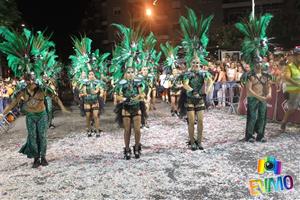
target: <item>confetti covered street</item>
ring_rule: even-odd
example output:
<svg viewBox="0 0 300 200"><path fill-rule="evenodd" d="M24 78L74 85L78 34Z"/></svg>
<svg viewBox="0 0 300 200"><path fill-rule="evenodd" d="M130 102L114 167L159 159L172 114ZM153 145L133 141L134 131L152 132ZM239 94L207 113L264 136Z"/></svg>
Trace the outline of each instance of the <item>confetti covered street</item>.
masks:
<svg viewBox="0 0 300 200"><path fill-rule="evenodd" d="M262 179L266 177L275 177L274 173L257 174L257 161L265 156L273 156L282 163L282 175L290 175L294 181L294 189L268 193L260 196L256 199L299 199L300 195L299 187L300 165L300 141L299 126L289 125L287 129L287 133L279 134L279 123L268 123L266 129L267 143L247 143L243 141L246 120L245 116L229 114L227 110L214 109L205 112L204 127L204 151L191 151L186 144L188 135L186 122L170 115L168 103L160 102L157 106L157 110L151 112L148 122L151 128L142 130L142 154L140 159L132 159L128 161L123 159L123 130L117 127L114 121L113 105L109 102L100 120L103 132L100 138L88 138L84 132L84 118L79 116L79 110L74 107L71 115L63 115L58 111L54 120L56 128L48 130L48 147L47 156L50 166L31 169L32 161L17 152L25 141L26 135L24 117L19 118L9 132L0 136L0 199L121 199L254 199L249 192L249 179ZM135 143L132 135L131 146Z"/></svg>

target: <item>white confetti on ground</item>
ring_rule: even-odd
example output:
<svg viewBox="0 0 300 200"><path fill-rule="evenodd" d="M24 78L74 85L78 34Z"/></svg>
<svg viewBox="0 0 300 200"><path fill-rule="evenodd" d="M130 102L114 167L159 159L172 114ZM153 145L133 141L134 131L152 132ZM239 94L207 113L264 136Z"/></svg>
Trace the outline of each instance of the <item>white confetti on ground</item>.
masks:
<svg viewBox="0 0 300 200"><path fill-rule="evenodd" d="M282 175L291 175L294 179L294 189L264 194L256 199L300 199L299 185L300 161L299 127L288 127L288 133L278 135L279 124L268 123L266 130L267 143L247 143L240 141L244 136L245 117L227 114L224 110L212 110L205 113L204 129L205 133L204 144L205 151L190 151L186 145L187 137L187 125L183 121L171 116L167 104L159 103L157 111L151 113L149 119L150 129L142 130L142 141L143 147L141 159L123 160L123 130L117 128L113 121L112 106L108 106L101 122L105 131L100 138L89 138L83 133L84 119L79 117L76 112L71 116L59 116L54 120L58 127L53 130L49 130L48 159L50 166L31 169L32 161L17 152L24 141L26 134L22 133L22 128L15 127L7 135L0 135L0 199L215 199L254 199L250 195L248 187L250 179L255 179L267 177L276 177L271 173L261 176L256 173L257 160L263 156L272 155L282 162ZM23 124L22 119L18 119L17 123ZM130 145L134 144L133 136Z"/></svg>

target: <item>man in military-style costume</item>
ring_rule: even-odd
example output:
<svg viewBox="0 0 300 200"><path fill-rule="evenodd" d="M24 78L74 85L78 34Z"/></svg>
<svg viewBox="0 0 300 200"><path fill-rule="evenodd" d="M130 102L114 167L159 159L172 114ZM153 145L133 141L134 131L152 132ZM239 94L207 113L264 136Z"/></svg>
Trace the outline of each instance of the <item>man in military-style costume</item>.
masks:
<svg viewBox="0 0 300 200"><path fill-rule="evenodd" d="M250 142L254 142L254 132L258 132L257 133L256 141L265 142L267 141L264 137L265 128L267 120L267 100L270 100L272 98L271 93L271 86L270 86L272 78L269 74L263 72L261 64L257 64L252 72L248 73L248 80L246 85L247 89L247 118L246 135L245 140Z"/></svg>
<svg viewBox="0 0 300 200"><path fill-rule="evenodd" d="M271 89L270 85L272 77L266 72L262 69L263 67L262 58L266 56L268 52L268 40L266 34L266 30L268 25L272 18L272 15L267 13L258 19L251 15L249 21L245 23L238 23L234 26L245 36L242 46L243 58L247 64L249 64L251 68L251 71L247 73L243 80L246 84L247 92L247 121L245 137L245 141L252 142L256 141L263 142L267 142L264 136L265 132L265 128L267 120L267 100L271 99ZM255 131L257 134L256 139L254 136Z"/></svg>

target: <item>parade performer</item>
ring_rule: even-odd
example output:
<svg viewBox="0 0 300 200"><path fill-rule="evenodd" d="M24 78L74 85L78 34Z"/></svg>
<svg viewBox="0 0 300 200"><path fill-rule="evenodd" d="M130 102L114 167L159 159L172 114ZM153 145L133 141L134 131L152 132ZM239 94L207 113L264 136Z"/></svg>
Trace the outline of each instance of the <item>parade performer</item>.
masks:
<svg viewBox="0 0 300 200"><path fill-rule="evenodd" d="M99 138L102 131L100 128L100 114L99 116L100 105L104 105L103 103L99 103L99 99L102 100L103 91L104 85L103 81L96 79L96 73L100 78L101 74L100 68L103 61L107 58L107 54L100 55L98 49L94 52L91 51L91 46L92 40L86 37L82 37L80 40L76 37L72 38L74 46L75 51L75 55L71 55L70 58L72 60L73 72L75 79L79 77L84 73L89 75L87 80L82 79L77 80L80 82L79 90L80 92L79 97L82 98L83 102L86 119L87 135L90 138L94 132ZM92 124L96 125L92 128Z"/></svg>
<svg viewBox="0 0 300 200"><path fill-rule="evenodd" d="M296 54L289 57L289 62L284 71L284 80L286 84L286 89L285 93L287 97L288 112L285 112L284 117L281 123L281 131L285 133L286 127L286 126L289 116L293 114L299 107L300 109L300 54Z"/></svg>
<svg viewBox="0 0 300 200"><path fill-rule="evenodd" d="M193 10L188 8L188 18L181 16L179 21L183 35L182 45L185 51L185 58L189 71L183 74L183 87L186 91L181 94L179 105L181 114L182 116L187 110L188 124L188 130L191 147L193 151L198 149L203 150L202 142L203 138L203 115L205 108L205 102L206 94L208 94L211 89L213 82L210 73L201 69L200 67L201 63L205 64L209 63L204 59L207 54L206 48L208 43L208 38L207 33L211 22L214 16L210 16L206 18L202 17L199 21ZM194 130L195 116L197 119L197 142L194 136Z"/></svg>
<svg viewBox="0 0 300 200"><path fill-rule="evenodd" d="M266 30L268 25L272 18L272 15L268 13L264 15L259 19L257 19L251 15L249 21L244 20L244 22L235 24L236 28L245 36L242 46L243 58L247 64L249 64L251 68L251 71L247 73L246 81L247 95L247 123L246 128L245 141L251 142L258 141L262 142L266 142L265 136L265 128L267 120L267 100L271 99L271 89L270 85L272 78L268 73L262 70L263 61L262 57L266 56L268 52L268 39L266 35ZM256 139L254 136L255 131L257 134Z"/></svg>
<svg viewBox="0 0 300 200"><path fill-rule="evenodd" d="M71 75L72 79L72 86L74 98L75 102L78 104L80 111L81 116L84 117L86 116L84 109L84 103L83 98L79 96L80 92L80 87L86 83L88 81L86 72L84 71L82 71L80 77L78 77Z"/></svg>
<svg viewBox="0 0 300 200"><path fill-rule="evenodd" d="M145 121L146 116L145 95L145 89L146 85L143 79L137 77L138 70L141 69L141 59L139 59L142 51L141 44L142 42L140 29L135 30L118 24L113 25L119 29L122 42L116 46L114 56L112 60L112 68L114 79L119 81L117 82L114 90L118 101L115 111L117 115L116 120L120 126L124 128L124 140L125 144L124 151L124 158L128 161L131 157L130 141L131 131L131 125L133 125L135 136L135 145L133 146L133 150L135 158L140 158L141 152L141 132L140 130L142 122Z"/></svg>
<svg viewBox="0 0 300 200"><path fill-rule="evenodd" d="M54 54L54 52L51 52L47 54L45 60L49 62L47 63L49 64L45 65L45 69L44 73L43 80L47 86L47 87L51 88L55 95L58 96L57 89L57 81L59 73L60 73L62 68L59 66L62 64L60 64L54 60L57 56L49 54L51 53ZM45 97L45 102L46 110L48 118L48 127L53 129L55 127L53 123L53 117L54 119L53 110L53 105L52 98L48 96ZM52 59L51 64L49 60L49 59Z"/></svg>
<svg viewBox="0 0 300 200"><path fill-rule="evenodd" d="M165 45L161 44L160 46L166 58L165 65L165 69L166 67L167 71L171 71L172 73L171 75L167 77L167 80L169 84L171 100L171 115L174 116L176 115L179 116L178 107L178 102L182 87L182 79L179 72L178 65L176 62L178 58L177 56L178 50L179 47L174 47L169 44L169 42L168 41Z"/></svg>
<svg viewBox="0 0 300 200"><path fill-rule="evenodd" d="M54 124L53 123L53 117L54 119L53 112L53 105L52 98L50 96L46 96L45 98L45 102L46 110L48 118L48 128L55 128ZM56 96L57 95L58 97L56 90L56 88L53 82L54 81L47 78L44 78L44 82L46 83L48 87L52 89Z"/></svg>
<svg viewBox="0 0 300 200"><path fill-rule="evenodd" d="M142 60L143 60L142 64L142 68L141 72L148 86L148 89L146 95L147 98L146 103L147 107L147 111L152 110L156 110L155 106L157 90L156 91L157 85L157 67L161 56L161 52L156 52L155 48L157 41L157 40L152 32L144 39L143 45L143 49L141 53Z"/></svg>
<svg viewBox="0 0 300 200"><path fill-rule="evenodd" d="M38 32L35 34L24 28L23 33L12 31L4 27L0 27L0 34L5 40L0 45L0 50L7 55L8 65L14 73L15 77L23 77L26 82L21 82L22 84L15 93L12 102L5 108L4 113L0 115L0 119L16 106L19 103L23 100L23 109L26 115L26 123L28 134L26 143L19 152L25 154L29 158L34 158L33 168L36 168L41 165L45 166L49 164L46 159L47 141L47 134L48 122L46 110L44 102L46 96L50 96L53 100L57 102L63 112L68 112L58 97L51 88L46 85L42 80L42 73L47 65L51 68L51 60L56 59L53 57L48 60L45 60L50 51L54 51L54 43L48 40L50 39L43 36L43 32Z"/></svg>

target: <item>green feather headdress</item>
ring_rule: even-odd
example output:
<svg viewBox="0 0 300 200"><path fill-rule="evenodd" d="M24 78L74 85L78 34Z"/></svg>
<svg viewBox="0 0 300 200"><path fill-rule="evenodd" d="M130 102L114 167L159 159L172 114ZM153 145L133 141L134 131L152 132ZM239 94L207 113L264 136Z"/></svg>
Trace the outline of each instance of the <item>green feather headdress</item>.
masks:
<svg viewBox="0 0 300 200"><path fill-rule="evenodd" d="M195 13L192 9L188 8L187 7L188 15L186 19L184 16L180 16L179 22L183 36L182 45L185 51L185 57L187 64L188 67L190 67L190 63L195 57L199 58L201 63L203 64L207 64L207 62L205 58L208 54L206 50L208 43L209 39L207 35L209 28L210 25L213 18L213 15L209 16L210 17L204 18L202 15L200 19L198 19Z"/></svg>
<svg viewBox="0 0 300 200"><path fill-rule="evenodd" d="M271 14L267 13L266 14L260 17L260 19L257 19L251 15L248 20L244 19L242 22L238 23L235 24L236 28L244 35L244 39L242 45L242 56L246 63L250 64L251 68L255 67L254 66L262 61L262 57L267 55L268 49L268 39L266 33L267 28L273 16Z"/></svg>
<svg viewBox="0 0 300 200"><path fill-rule="evenodd" d="M110 55L110 53L105 53L101 55L99 52L98 48L93 54L93 56L95 59L94 65L95 65L96 70L95 74L97 78L105 77L107 76L108 68L108 58Z"/></svg>
<svg viewBox="0 0 300 200"><path fill-rule="evenodd" d="M50 59L51 58L45 56L49 51L53 51L54 47L55 47L54 43L50 41L50 37L45 37L43 32L38 31L35 36L30 30L24 29L22 33L20 33L2 26L0 29L0 35L5 39L0 45L0 51L7 55L8 65L11 69L16 77L21 77L25 74L29 74L34 73L37 78L41 78L41 76L44 71L45 65L52 66L52 62L55 57L54 54L51 54L54 58Z"/></svg>
<svg viewBox="0 0 300 200"><path fill-rule="evenodd" d="M155 49L155 48L157 41L157 40L152 32L144 39L143 47L143 51L141 53L142 67L149 67L149 71L157 73L156 72L156 67L158 66L161 55L161 52L157 52Z"/></svg>
<svg viewBox="0 0 300 200"><path fill-rule="evenodd" d="M73 75L75 79L80 79L81 73L84 72L88 73L88 71L92 70L96 71L97 68L96 63L97 58L96 57L92 52L91 47L92 40L89 38L84 36L83 38L81 35L81 38L73 37L71 38L73 42L73 46L75 53L75 55L68 56L71 60L73 69L72 70Z"/></svg>
<svg viewBox="0 0 300 200"><path fill-rule="evenodd" d="M143 52L143 40L142 36L143 34L143 30L140 25L136 30L132 29L120 24L111 24L114 26L119 30L119 36L121 40L121 42L117 45L116 46L113 52L113 55L112 64L110 68L110 72L113 73L113 77L115 80L119 80L123 75L125 68L132 67L138 70L142 69L142 62L140 54Z"/></svg>
<svg viewBox="0 0 300 200"><path fill-rule="evenodd" d="M178 46L174 47L168 42L167 41L165 45L163 44L160 45L161 49L164 54L166 59L164 63L164 64L170 71L175 68L176 68L176 62L178 58L177 55L179 48Z"/></svg>

